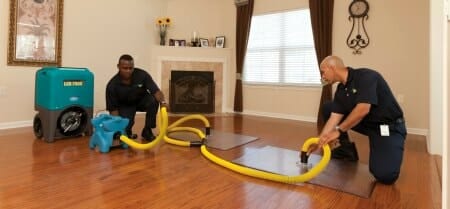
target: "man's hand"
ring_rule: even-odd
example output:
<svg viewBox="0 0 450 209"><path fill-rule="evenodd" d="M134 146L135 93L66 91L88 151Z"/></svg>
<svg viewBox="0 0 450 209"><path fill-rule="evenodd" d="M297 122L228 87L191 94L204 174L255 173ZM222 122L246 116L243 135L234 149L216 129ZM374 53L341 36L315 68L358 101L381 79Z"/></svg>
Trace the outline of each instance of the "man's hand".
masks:
<svg viewBox="0 0 450 209"><path fill-rule="evenodd" d="M160 108L165 107L167 112L169 112L169 105L165 102L161 102L160 104Z"/></svg>
<svg viewBox="0 0 450 209"><path fill-rule="evenodd" d="M340 135L340 133L336 130L332 130L334 131L329 132L326 134L320 136L318 144L312 144L308 149L308 150L307 154L310 155L311 153L316 151L321 148L326 144L328 144L331 146L329 147L334 147L333 144L338 141L337 140Z"/></svg>

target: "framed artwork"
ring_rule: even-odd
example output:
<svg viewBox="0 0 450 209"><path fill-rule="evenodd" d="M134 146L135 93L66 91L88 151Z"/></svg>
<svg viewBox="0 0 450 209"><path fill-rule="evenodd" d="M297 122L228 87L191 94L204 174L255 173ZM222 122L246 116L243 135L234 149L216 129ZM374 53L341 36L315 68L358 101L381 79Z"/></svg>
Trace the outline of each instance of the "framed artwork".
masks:
<svg viewBox="0 0 450 209"><path fill-rule="evenodd" d="M186 45L186 40L178 40L179 44L179 46L185 47Z"/></svg>
<svg viewBox="0 0 450 209"><path fill-rule="evenodd" d="M200 46L203 47L209 47L209 43L208 39L202 38L198 39L200 40Z"/></svg>
<svg viewBox="0 0 450 209"><path fill-rule="evenodd" d="M175 39L169 39L169 46L175 46Z"/></svg>
<svg viewBox="0 0 450 209"><path fill-rule="evenodd" d="M169 42L169 46L182 47L186 46L186 40L182 40L170 39Z"/></svg>
<svg viewBox="0 0 450 209"><path fill-rule="evenodd" d="M216 48L224 48L225 44L225 36L218 36L217 38L216 36L215 43Z"/></svg>
<svg viewBox="0 0 450 209"><path fill-rule="evenodd" d="M8 65L25 66L61 66L62 27L63 19L63 0L10 0L10 14L7 63Z"/></svg>

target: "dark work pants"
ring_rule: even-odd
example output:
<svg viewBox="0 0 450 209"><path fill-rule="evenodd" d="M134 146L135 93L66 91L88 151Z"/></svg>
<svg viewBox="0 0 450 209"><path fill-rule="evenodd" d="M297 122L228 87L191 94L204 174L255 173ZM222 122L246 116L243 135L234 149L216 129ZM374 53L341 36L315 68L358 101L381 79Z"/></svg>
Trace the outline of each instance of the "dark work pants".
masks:
<svg viewBox="0 0 450 209"><path fill-rule="evenodd" d="M129 119L129 123L126 129L127 134L130 134L135 121L134 119L137 111L142 112L146 112L144 129L150 131L151 131L151 129L156 127L156 116L159 106L159 104L153 96L146 94L147 95L134 105L122 105L119 109L119 115L122 117L127 118Z"/></svg>
<svg viewBox="0 0 450 209"><path fill-rule="evenodd" d="M404 120L402 119L389 124L389 136L381 136L379 125L365 125L361 123L351 129L357 132L368 136L370 149L369 162L369 169L372 174L380 183L387 184L392 184L398 179L403 158L404 144L407 132ZM322 106L325 120L329 118L331 114L331 103L327 103ZM340 141L348 141L348 134L346 133L340 136Z"/></svg>

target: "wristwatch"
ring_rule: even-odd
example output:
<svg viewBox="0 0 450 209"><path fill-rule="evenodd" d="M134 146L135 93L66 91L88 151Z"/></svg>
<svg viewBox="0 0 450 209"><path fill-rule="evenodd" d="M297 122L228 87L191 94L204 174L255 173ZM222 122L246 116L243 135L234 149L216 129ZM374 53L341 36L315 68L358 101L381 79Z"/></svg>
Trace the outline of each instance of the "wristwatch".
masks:
<svg viewBox="0 0 450 209"><path fill-rule="evenodd" d="M347 132L345 131L343 131L340 127L339 125L335 127L335 131L336 129L340 134L341 135Z"/></svg>

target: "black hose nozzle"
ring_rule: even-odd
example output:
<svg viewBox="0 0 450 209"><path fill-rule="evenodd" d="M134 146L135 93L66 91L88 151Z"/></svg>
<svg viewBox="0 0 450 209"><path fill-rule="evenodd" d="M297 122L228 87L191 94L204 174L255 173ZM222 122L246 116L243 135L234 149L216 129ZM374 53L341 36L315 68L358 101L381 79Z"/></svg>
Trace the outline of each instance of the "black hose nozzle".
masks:
<svg viewBox="0 0 450 209"><path fill-rule="evenodd" d="M203 141L191 141L190 143L190 147L201 147L199 146L203 145Z"/></svg>
<svg viewBox="0 0 450 209"><path fill-rule="evenodd" d="M307 164L308 163L308 159L309 155L308 157L307 152L303 151L301 151L300 159L301 163Z"/></svg>

